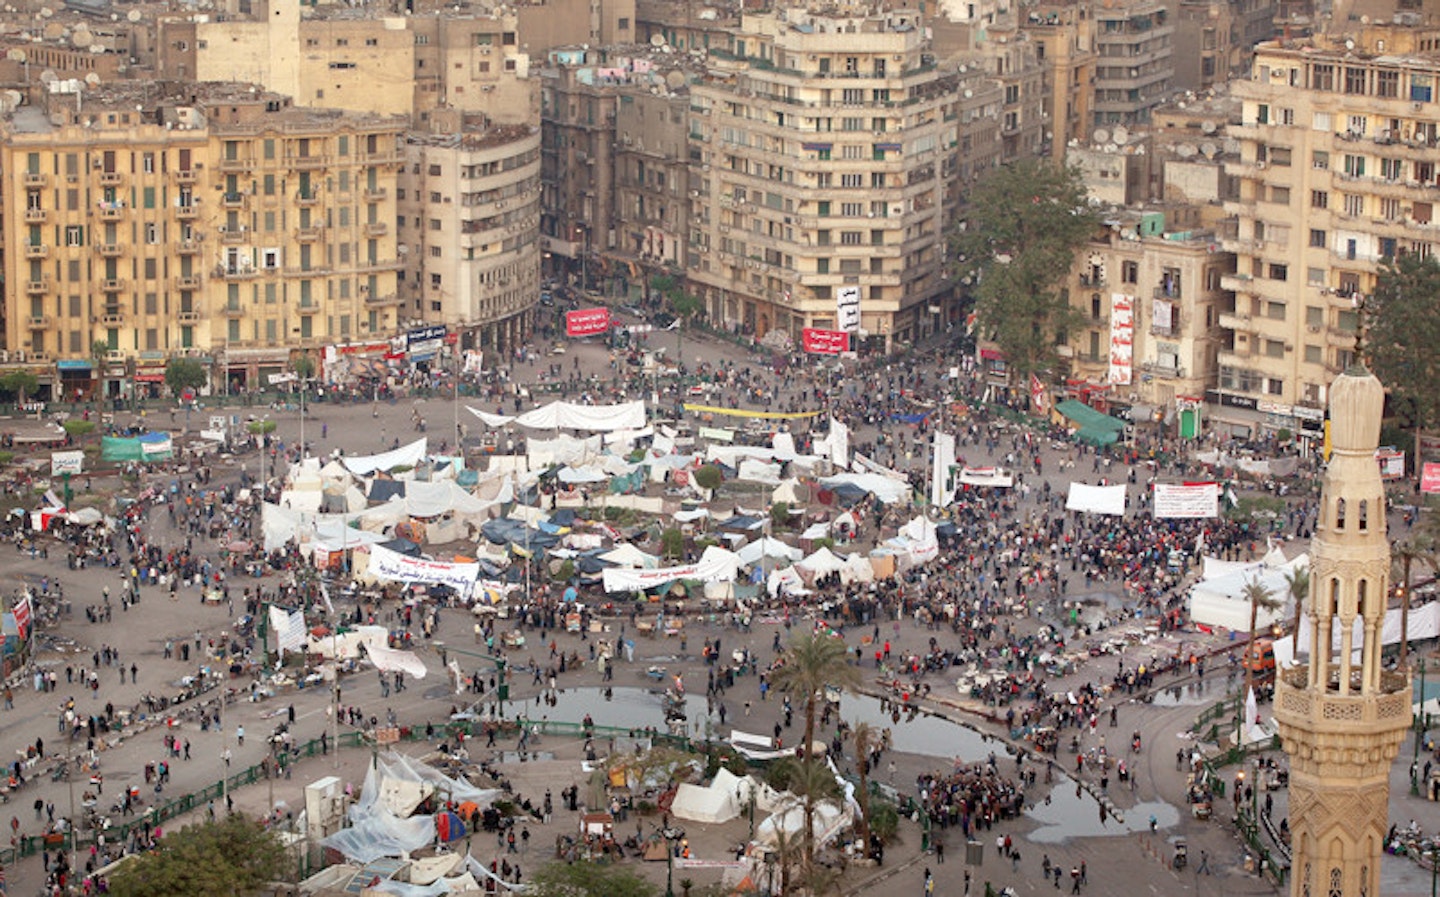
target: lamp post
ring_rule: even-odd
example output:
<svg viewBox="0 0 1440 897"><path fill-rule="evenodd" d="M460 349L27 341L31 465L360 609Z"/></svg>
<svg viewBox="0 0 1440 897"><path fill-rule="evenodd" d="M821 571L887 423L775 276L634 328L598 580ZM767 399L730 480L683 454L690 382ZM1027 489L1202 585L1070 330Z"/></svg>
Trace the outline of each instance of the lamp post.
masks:
<svg viewBox="0 0 1440 897"><path fill-rule="evenodd" d="M673 871L674 843L684 836L684 832L673 827L667 826L658 832L666 844L667 872L666 897L675 897L673 889Z"/></svg>
<svg viewBox="0 0 1440 897"><path fill-rule="evenodd" d="M1419 711L1414 721L1414 750L1411 771L1411 795L1418 795L1420 791L1420 785L1418 777L1418 757L1426 726L1426 714L1424 709L1425 699L1425 677L1426 669L1425 660L1423 656L1418 659L1419 697Z"/></svg>

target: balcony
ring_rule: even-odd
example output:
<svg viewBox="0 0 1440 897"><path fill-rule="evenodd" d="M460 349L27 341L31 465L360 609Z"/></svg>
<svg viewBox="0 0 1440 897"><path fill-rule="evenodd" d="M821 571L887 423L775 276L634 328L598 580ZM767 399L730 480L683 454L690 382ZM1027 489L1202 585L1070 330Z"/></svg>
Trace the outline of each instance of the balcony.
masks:
<svg viewBox="0 0 1440 897"><path fill-rule="evenodd" d="M372 222L366 224L364 229L367 237L375 237L384 236L388 231L388 224L381 222Z"/></svg>
<svg viewBox="0 0 1440 897"><path fill-rule="evenodd" d="M296 170L311 170L325 167L328 163L328 157L321 155L303 155L299 156L290 156L286 157L286 164Z"/></svg>
<svg viewBox="0 0 1440 897"><path fill-rule="evenodd" d="M123 248L120 244L112 243L105 243L103 244L96 244L96 251L103 257L119 257L123 252Z"/></svg>
<svg viewBox="0 0 1440 897"><path fill-rule="evenodd" d="M191 324L199 322L200 318L200 313L193 311L182 311L178 313L178 321L183 324Z"/></svg>
<svg viewBox="0 0 1440 897"><path fill-rule="evenodd" d="M1353 350L1357 344L1356 332L1340 330L1336 328L1326 328L1325 333L1326 343L1333 347L1345 350Z"/></svg>
<svg viewBox="0 0 1440 897"><path fill-rule="evenodd" d="M398 150L381 150L375 152L364 154L362 160L365 164L378 165L404 164L405 159L402 151Z"/></svg>
<svg viewBox="0 0 1440 897"><path fill-rule="evenodd" d="M103 171L99 176L99 183L103 186L119 186L122 182L122 176L119 172L111 171Z"/></svg>
<svg viewBox="0 0 1440 897"><path fill-rule="evenodd" d="M33 189L38 189L46 187L48 183L48 175L36 172L26 172L23 176L23 184L26 188Z"/></svg>
<svg viewBox="0 0 1440 897"><path fill-rule="evenodd" d="M47 315L28 316L27 322L28 328L37 330L49 328L54 322L52 318Z"/></svg>
<svg viewBox="0 0 1440 897"><path fill-rule="evenodd" d="M1250 274L1238 273L1221 275L1221 289L1237 292L1254 293L1256 289L1254 278Z"/></svg>
<svg viewBox="0 0 1440 897"><path fill-rule="evenodd" d="M26 208L24 216L25 223L44 223L48 217L48 210L41 208Z"/></svg>
<svg viewBox="0 0 1440 897"><path fill-rule="evenodd" d="M182 255L193 255L199 252L200 245L197 241L191 240L187 240L175 244L177 252Z"/></svg>
<svg viewBox="0 0 1440 897"><path fill-rule="evenodd" d="M321 239L322 229L318 226L309 226L307 227L301 227L296 230L295 239L301 243L314 243Z"/></svg>
<svg viewBox="0 0 1440 897"><path fill-rule="evenodd" d="M381 272L401 269L401 262L398 260L369 260L369 261L358 263L355 270L358 272Z"/></svg>
<svg viewBox="0 0 1440 897"><path fill-rule="evenodd" d="M201 278L197 275L183 275L176 278L176 288L180 290L192 290L199 289L201 285Z"/></svg>
<svg viewBox="0 0 1440 897"><path fill-rule="evenodd" d="M244 308L237 304L227 304L222 310L223 315L227 318L242 318L246 316L247 312Z"/></svg>
<svg viewBox="0 0 1440 897"><path fill-rule="evenodd" d="M1153 294L1153 298L1159 300L1165 300L1178 301L1182 299L1183 292L1180 284L1177 282L1168 288L1162 286L1154 288Z"/></svg>
<svg viewBox="0 0 1440 897"><path fill-rule="evenodd" d="M194 219L198 213L198 208L194 203L178 205L175 210L177 218L184 220Z"/></svg>
<svg viewBox="0 0 1440 897"><path fill-rule="evenodd" d="M124 315L116 309L107 309L106 312L99 317L99 322L103 325L113 326L124 324Z"/></svg>
<svg viewBox="0 0 1440 897"><path fill-rule="evenodd" d="M1402 673L1382 672L1379 678L1379 688L1375 694L1360 694L1359 665L1351 667L1352 677L1346 694L1339 692L1340 665L1330 664L1326 670L1323 690L1310 684L1311 669L1309 665L1293 667L1282 672L1278 680L1274 708L1275 716L1284 726L1307 730L1343 731L1346 739L1379 739L1393 750L1412 723L1412 692L1408 676Z"/></svg>
<svg viewBox="0 0 1440 897"><path fill-rule="evenodd" d="M248 236L246 228L242 225L232 230L227 227L221 227L219 233L222 242L232 244L245 242Z"/></svg>
<svg viewBox="0 0 1440 897"><path fill-rule="evenodd" d="M117 222L123 219L124 210L124 206L114 205L103 205L98 209L97 216L101 221L112 222Z"/></svg>
<svg viewBox="0 0 1440 897"><path fill-rule="evenodd" d="M43 259L48 255L49 251L48 245L42 244L30 244L28 243L24 245L24 257L30 259Z"/></svg>
<svg viewBox="0 0 1440 897"><path fill-rule="evenodd" d="M219 161L218 166L222 172L242 172L250 169L253 163L251 159L245 158L224 158Z"/></svg>
<svg viewBox="0 0 1440 897"><path fill-rule="evenodd" d="M125 289L126 283L124 280L116 278L103 279L100 283L100 288L102 292L111 293L119 292Z"/></svg>
<svg viewBox="0 0 1440 897"><path fill-rule="evenodd" d="M32 295L40 295L46 293L49 288L49 284L48 277L43 277L38 280L31 280L26 282L26 293Z"/></svg>
<svg viewBox="0 0 1440 897"><path fill-rule="evenodd" d="M1090 288L1095 289L1104 288L1107 282L1105 277L1092 274L1081 274L1079 277L1079 283L1082 288Z"/></svg>
<svg viewBox="0 0 1440 897"><path fill-rule="evenodd" d="M174 171L175 179L178 183L191 184L197 181L198 175L196 169L186 169Z"/></svg>
<svg viewBox="0 0 1440 897"><path fill-rule="evenodd" d="M1223 312L1218 315L1218 324L1223 329L1246 333L1252 332L1256 329L1253 324L1251 315L1231 312Z"/></svg>
<svg viewBox="0 0 1440 897"><path fill-rule="evenodd" d="M318 201L318 192L314 190L308 191L301 191L296 194L296 203L301 207L313 207L317 205Z"/></svg>
<svg viewBox="0 0 1440 897"><path fill-rule="evenodd" d="M232 280L253 279L259 271L255 268L247 265L235 266L227 266L223 265L216 268L216 275L227 280Z"/></svg>
<svg viewBox="0 0 1440 897"><path fill-rule="evenodd" d="M403 301L398 294L392 293L377 296L373 295L365 297L365 305L371 307L382 307L398 305Z"/></svg>
<svg viewBox="0 0 1440 897"><path fill-rule="evenodd" d="M221 206L228 209L238 209L244 207L245 194L238 192L227 192L221 195Z"/></svg>
<svg viewBox="0 0 1440 897"><path fill-rule="evenodd" d="M363 197L365 201L373 203L383 201L388 196L388 190L384 188L368 188L363 191Z"/></svg>

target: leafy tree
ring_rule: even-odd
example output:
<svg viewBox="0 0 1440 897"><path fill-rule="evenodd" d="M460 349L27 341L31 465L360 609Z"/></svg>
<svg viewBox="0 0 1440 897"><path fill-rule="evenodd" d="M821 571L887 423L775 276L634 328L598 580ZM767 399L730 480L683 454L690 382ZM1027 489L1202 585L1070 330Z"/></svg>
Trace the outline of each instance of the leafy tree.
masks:
<svg viewBox="0 0 1440 897"><path fill-rule="evenodd" d="M1433 570L1440 566L1440 548L1434 532L1434 515L1427 515L1422 526L1407 538L1396 543L1392 549L1392 563L1397 568L1400 603L1402 636L1399 649L1398 664L1403 669L1408 655L1408 616L1411 599L1412 567L1417 561L1428 566Z"/></svg>
<svg viewBox="0 0 1440 897"><path fill-rule="evenodd" d="M862 855L868 857L870 853L870 811L869 778L871 757L880 740L880 734L873 725L867 722L858 722L852 731L856 757L856 767L859 783L856 796L861 813L858 833L862 846Z"/></svg>
<svg viewBox="0 0 1440 897"><path fill-rule="evenodd" d="M1246 583L1242 590L1242 597L1249 603L1250 609L1249 634L1249 644L1247 648L1246 681L1246 690L1247 696L1254 683L1254 669L1259 657L1251 653L1255 644L1259 609L1263 607L1267 610L1274 610L1281 606L1280 600L1275 597L1271 589L1258 578ZM1245 724L1249 725L1251 721L1247 720Z"/></svg>
<svg viewBox="0 0 1440 897"><path fill-rule="evenodd" d="M684 552L684 537L681 531L675 528L663 530L661 537L662 551L667 558L679 558Z"/></svg>
<svg viewBox="0 0 1440 897"><path fill-rule="evenodd" d="M691 318L699 314L703 309L703 300L698 296L685 290L682 282L669 275L658 275L652 279L650 286L665 297L678 320L677 331L677 365L683 365L683 330Z"/></svg>
<svg viewBox="0 0 1440 897"><path fill-rule="evenodd" d="M723 483L723 474L716 465L705 465L696 469L693 476L696 484L702 488L712 492Z"/></svg>
<svg viewBox="0 0 1440 897"><path fill-rule="evenodd" d="M199 894L234 897L252 892L280 874L285 864L284 849L275 835L241 815L231 815L223 820L188 826L165 836L159 849L120 867L110 879L110 893L116 897L192 897Z"/></svg>
<svg viewBox="0 0 1440 897"><path fill-rule="evenodd" d="M1292 637L1298 654L1303 601L1309 596L1310 585L1310 569L1306 567L1297 567L1284 575L1287 586L1287 593L1294 602Z"/></svg>
<svg viewBox="0 0 1440 897"><path fill-rule="evenodd" d="M304 353L295 357L292 362L292 370L301 381L306 381L314 376L315 368L315 361L308 353Z"/></svg>
<svg viewBox="0 0 1440 897"><path fill-rule="evenodd" d="M772 504L769 513L772 530L782 530L788 526L790 517L790 505L786 502L783 501Z"/></svg>
<svg viewBox="0 0 1440 897"><path fill-rule="evenodd" d="M839 795L840 787L828 764L808 750L802 757L781 761L790 768L788 776L788 790L801 798L803 815L801 836L802 854L802 874L807 877L815 870L814 855L814 819L816 807L823 801L836 799Z"/></svg>
<svg viewBox="0 0 1440 897"><path fill-rule="evenodd" d="M658 897L661 890L658 886L643 878L627 866L553 862L539 868L530 878L529 894L533 897Z"/></svg>
<svg viewBox="0 0 1440 897"><path fill-rule="evenodd" d="M252 435L258 436L272 434L275 430L277 425L275 421L267 419L251 421L247 424L247 431Z"/></svg>
<svg viewBox="0 0 1440 897"><path fill-rule="evenodd" d="M66 420L62 425L66 433L73 439L79 440L95 431L97 426L94 421L80 419Z"/></svg>
<svg viewBox="0 0 1440 897"><path fill-rule="evenodd" d="M23 405L27 396L32 394L38 389L38 380L36 376L25 370L13 370L0 377L0 389L15 396L17 405Z"/></svg>
<svg viewBox="0 0 1440 897"><path fill-rule="evenodd" d="M1381 267L1374 291L1363 307L1364 320L1363 345L1357 345L1357 354L1362 353L1389 390L1395 408L1417 431L1440 423L1440 391L1434 387L1440 380L1440 354L1435 353L1435 346L1440 345L1440 263L1429 257L1422 258L1415 254L1402 254L1389 260Z"/></svg>
<svg viewBox="0 0 1440 897"><path fill-rule="evenodd" d="M204 366L193 358L171 358L167 364L164 379L166 385L174 396L179 396L186 388L197 390L204 386L208 379Z"/></svg>
<svg viewBox="0 0 1440 897"><path fill-rule="evenodd" d="M804 700L805 724L803 745L806 757L810 756L815 737L816 710L821 690L828 686L849 689L861 683L858 668L850 664L848 650L844 642L827 634L808 632L793 637L782 657L782 665L771 674L771 685ZM803 833L805 865L807 869L813 866L814 851L812 821L813 807L807 807L805 829Z"/></svg>
<svg viewBox="0 0 1440 897"><path fill-rule="evenodd" d="M972 190L964 218L951 237L956 277L973 279L979 334L997 343L1020 384L1033 373L1053 372L1057 366L1056 343L1060 335L1079 321L1079 312L1071 307L1061 285L1080 247L1095 234L1100 219L1090 206L1078 170L1058 167L1042 159L1023 159L989 171Z"/></svg>

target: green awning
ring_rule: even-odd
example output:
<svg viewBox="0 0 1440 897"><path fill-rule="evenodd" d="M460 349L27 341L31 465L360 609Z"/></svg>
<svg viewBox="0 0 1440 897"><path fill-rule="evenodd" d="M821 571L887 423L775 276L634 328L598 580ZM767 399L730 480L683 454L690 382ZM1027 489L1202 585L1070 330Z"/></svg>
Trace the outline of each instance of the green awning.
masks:
<svg viewBox="0 0 1440 897"><path fill-rule="evenodd" d="M1117 441L1123 432L1126 425L1123 421L1104 414L1078 400L1070 399L1057 403L1055 410L1077 427L1076 438L1091 445L1108 445Z"/></svg>

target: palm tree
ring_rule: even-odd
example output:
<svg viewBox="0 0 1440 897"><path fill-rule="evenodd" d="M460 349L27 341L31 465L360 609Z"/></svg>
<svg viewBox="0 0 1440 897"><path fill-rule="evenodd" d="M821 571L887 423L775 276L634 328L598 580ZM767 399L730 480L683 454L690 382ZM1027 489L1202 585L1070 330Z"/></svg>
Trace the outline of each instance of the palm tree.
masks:
<svg viewBox="0 0 1440 897"><path fill-rule="evenodd" d="M1418 561L1436 569L1440 561L1440 556L1434 536L1430 531L1434 527L1422 525L1421 529L1414 532L1406 539L1396 542L1392 549L1392 563L1398 568L1399 580L1398 592L1400 600L1402 638L1400 643L1398 665L1403 668L1408 657L1408 615L1410 604L1411 573L1413 564Z"/></svg>
<svg viewBox="0 0 1440 897"><path fill-rule="evenodd" d="M850 663L848 649L843 641L828 634L809 632L793 637L782 658L782 665L770 675L772 684L780 690L805 696L805 727L803 747L804 766L811 766L818 695L827 686L849 689L860 684L860 672ZM807 799L804 853L807 870L813 863L814 848L812 827L813 804ZM828 776L828 769L821 768Z"/></svg>
<svg viewBox="0 0 1440 897"><path fill-rule="evenodd" d="M808 876L814 871L814 819L816 806L822 801L836 798L840 792L839 785L828 764L822 763L812 754L806 753L802 758L784 761L788 764L788 789L801 798L803 811L802 848L802 874Z"/></svg>
<svg viewBox="0 0 1440 897"><path fill-rule="evenodd" d="M1304 567L1297 567L1285 574L1288 595L1294 602L1294 611L1292 633L1296 654L1299 650L1300 628L1302 624L1302 606L1304 601L1308 596L1310 585L1310 571L1308 566Z"/></svg>
<svg viewBox="0 0 1440 897"><path fill-rule="evenodd" d="M870 810L868 777L870 758L879 738L879 733L871 723L859 722L852 732L857 759L856 766L859 782L857 797L861 813L861 817L858 832L862 847L862 856L869 857L870 849L870 827L869 822Z"/></svg>
<svg viewBox="0 0 1440 897"><path fill-rule="evenodd" d="M1254 684L1254 668L1258 658L1252 653L1255 646L1258 613L1261 608L1272 611L1282 606L1282 602L1274 596L1274 592L1257 577L1246 583L1241 594L1250 605L1249 644L1247 648L1246 681L1246 695L1248 695Z"/></svg>

